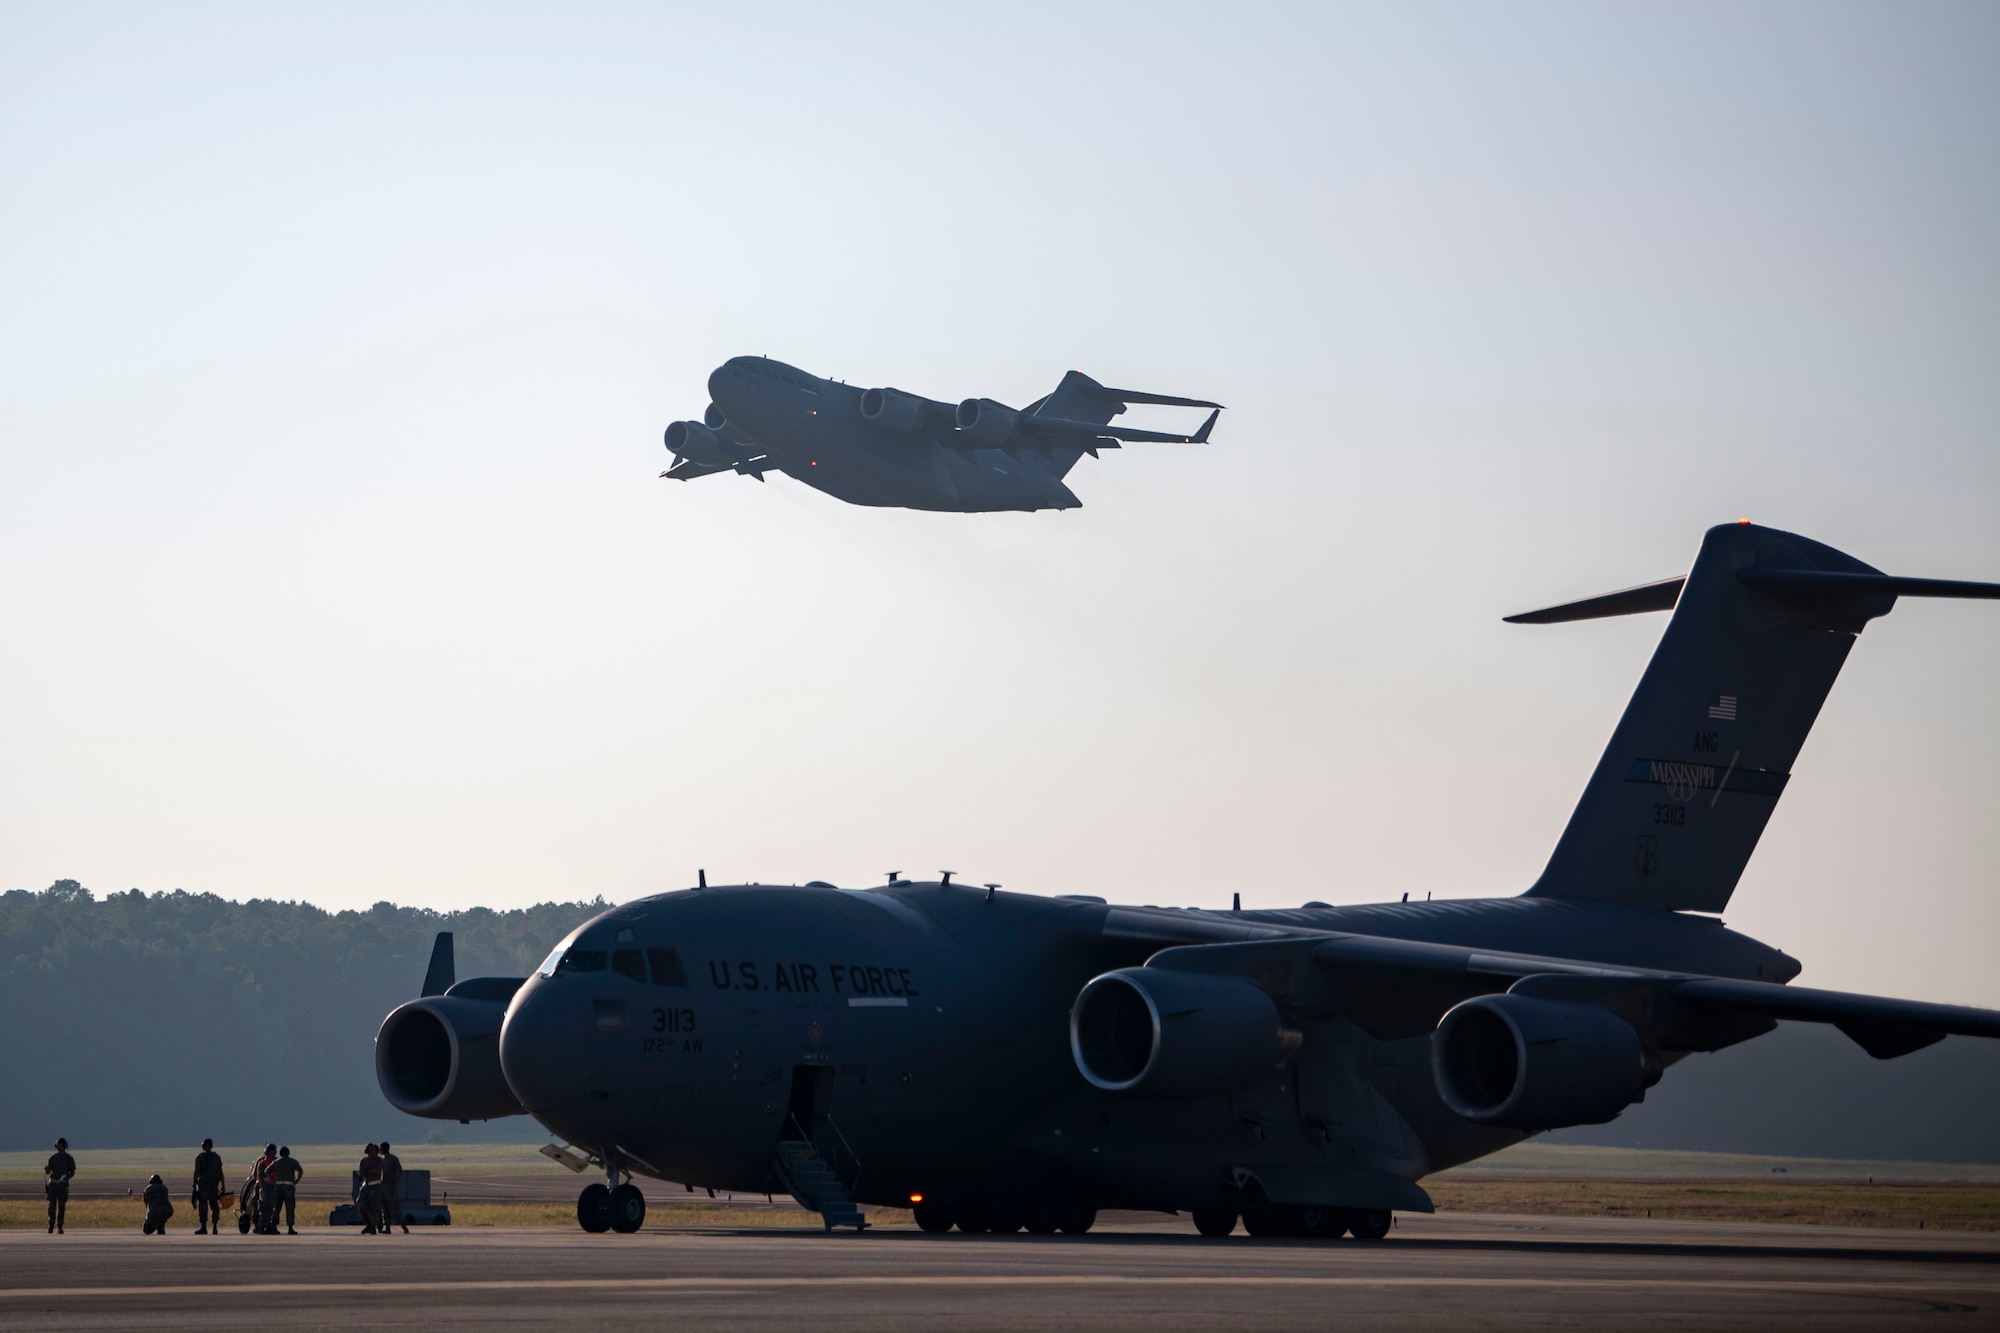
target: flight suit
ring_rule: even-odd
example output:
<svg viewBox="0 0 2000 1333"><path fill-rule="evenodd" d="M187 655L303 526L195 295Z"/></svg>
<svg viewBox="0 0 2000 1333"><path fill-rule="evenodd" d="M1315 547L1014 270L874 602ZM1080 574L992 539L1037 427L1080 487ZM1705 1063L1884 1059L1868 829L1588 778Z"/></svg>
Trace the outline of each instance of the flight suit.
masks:
<svg viewBox="0 0 2000 1333"><path fill-rule="evenodd" d="M256 1182L257 1194L253 1216L253 1231L257 1234L274 1234L277 1198L272 1173L273 1164L278 1160L275 1156L260 1156L253 1169L253 1178Z"/></svg>
<svg viewBox="0 0 2000 1333"><path fill-rule="evenodd" d="M193 1201L197 1209L199 1229L220 1234L220 1207L219 1200L225 1186L225 1170L219 1154L211 1150L203 1150L195 1159L193 1177Z"/></svg>
<svg viewBox="0 0 2000 1333"><path fill-rule="evenodd" d="M280 1156L271 1166L274 1196L271 1208L271 1224L274 1232L277 1226L281 1209L287 1231L295 1235L296 1195L297 1184L304 1172L297 1159L289 1156Z"/></svg>
<svg viewBox="0 0 2000 1333"><path fill-rule="evenodd" d="M383 1165L383 1180L384 1214L382 1225L385 1234L393 1224L401 1223L404 1234L409 1233L409 1227L403 1220L403 1208L400 1196L400 1182L404 1173L399 1159L392 1151L381 1154Z"/></svg>
<svg viewBox="0 0 2000 1333"><path fill-rule="evenodd" d="M52 1154L45 1166L45 1191L48 1202L48 1224L50 1232L59 1233L63 1231L70 1181L77 1168L74 1158L65 1150L59 1150Z"/></svg>
<svg viewBox="0 0 2000 1333"><path fill-rule="evenodd" d="M144 1234L164 1234L173 1210L168 1188L164 1183L157 1181L148 1185L141 1195L147 1212L141 1229Z"/></svg>
<svg viewBox="0 0 2000 1333"><path fill-rule="evenodd" d="M357 1203L364 1226L364 1235L386 1232L387 1220L382 1201L382 1179L384 1167L380 1157L370 1153L361 1159L357 1168L361 1183Z"/></svg>

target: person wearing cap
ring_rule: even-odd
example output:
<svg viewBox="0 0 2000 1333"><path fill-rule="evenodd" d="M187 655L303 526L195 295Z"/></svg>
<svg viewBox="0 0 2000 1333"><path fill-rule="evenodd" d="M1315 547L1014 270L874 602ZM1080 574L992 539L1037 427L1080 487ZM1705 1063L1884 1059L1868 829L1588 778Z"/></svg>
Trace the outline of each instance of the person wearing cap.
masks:
<svg viewBox="0 0 2000 1333"><path fill-rule="evenodd" d="M253 1228L256 1234L276 1234L276 1211L277 1195L272 1169L278 1158L278 1145L269 1142L255 1164L253 1174L257 1189L257 1195Z"/></svg>
<svg viewBox="0 0 2000 1333"><path fill-rule="evenodd" d="M388 1234L393 1224L400 1223L404 1234L409 1234L408 1222L403 1220L404 1215L400 1195L400 1184L403 1174L403 1169L398 1157L390 1151L391 1145L385 1139L379 1146L383 1164L383 1188L384 1204L383 1233Z"/></svg>
<svg viewBox="0 0 2000 1333"><path fill-rule="evenodd" d="M363 1235L387 1234L387 1217L382 1204L382 1181L384 1165L379 1154L379 1145L372 1142L365 1146L364 1154L357 1168L359 1187L357 1203L364 1226Z"/></svg>
<svg viewBox="0 0 2000 1333"><path fill-rule="evenodd" d="M152 1174L142 1196L146 1211L142 1229L143 1234L164 1234L173 1210L168 1188L158 1173Z"/></svg>
<svg viewBox="0 0 2000 1333"><path fill-rule="evenodd" d="M53 1234L63 1234L70 1180L78 1169L75 1160L68 1151L66 1138L59 1137L54 1144L54 1152L45 1165L45 1192L48 1202L48 1231Z"/></svg>
<svg viewBox="0 0 2000 1333"><path fill-rule="evenodd" d="M224 1192L225 1172L221 1158L213 1149L213 1140L205 1138L194 1162L192 1195L198 1218L197 1234L221 1234L220 1196Z"/></svg>
<svg viewBox="0 0 2000 1333"><path fill-rule="evenodd" d="M271 1227L275 1234L280 1210L284 1212L287 1235L297 1235L295 1225L297 1185L303 1174L302 1164L292 1156L289 1146L279 1147L278 1156L271 1166L274 1195L271 1213Z"/></svg>

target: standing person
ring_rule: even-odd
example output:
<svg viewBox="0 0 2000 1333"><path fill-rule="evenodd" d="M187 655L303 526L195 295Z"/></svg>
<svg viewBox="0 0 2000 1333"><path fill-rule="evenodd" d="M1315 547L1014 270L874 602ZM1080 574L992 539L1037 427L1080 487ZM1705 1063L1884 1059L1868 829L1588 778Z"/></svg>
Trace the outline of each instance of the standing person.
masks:
<svg viewBox="0 0 2000 1333"><path fill-rule="evenodd" d="M266 1143L263 1156L256 1159L256 1231L259 1235L278 1235L278 1177L272 1174L272 1167L278 1166L278 1144Z"/></svg>
<svg viewBox="0 0 2000 1333"><path fill-rule="evenodd" d="M302 1165L291 1154L289 1146L282 1146L271 1169L275 1194L272 1209L272 1229L275 1234L280 1208L285 1215L286 1234L295 1235L296 1188L303 1174Z"/></svg>
<svg viewBox="0 0 2000 1333"><path fill-rule="evenodd" d="M76 1161L68 1152L66 1138L59 1137L54 1144L54 1152L45 1165L45 1192L48 1202L48 1227L50 1233L62 1235L70 1183L77 1169Z"/></svg>
<svg viewBox="0 0 2000 1333"><path fill-rule="evenodd" d="M383 1189L386 1210L383 1226L384 1235L388 1233L392 1223L400 1223L405 1235L409 1232L400 1195L400 1184L403 1174L403 1169L398 1157L390 1151L391 1146L386 1140L379 1145L384 1164Z"/></svg>
<svg viewBox="0 0 2000 1333"><path fill-rule="evenodd" d="M160 1175L156 1173L151 1176L142 1196L146 1212L141 1233L164 1235L173 1210L168 1188Z"/></svg>
<svg viewBox="0 0 2000 1333"><path fill-rule="evenodd" d="M193 1201L197 1210L199 1226L196 1234L220 1234L221 1228L219 1199L224 1190L225 1172L221 1158L213 1149L213 1140L205 1138L194 1162L193 1179Z"/></svg>
<svg viewBox="0 0 2000 1333"><path fill-rule="evenodd" d="M378 1145L372 1142L365 1146L364 1155L357 1168L360 1185L357 1202L364 1225L363 1235L373 1235L386 1230L386 1218L381 1205L383 1167Z"/></svg>

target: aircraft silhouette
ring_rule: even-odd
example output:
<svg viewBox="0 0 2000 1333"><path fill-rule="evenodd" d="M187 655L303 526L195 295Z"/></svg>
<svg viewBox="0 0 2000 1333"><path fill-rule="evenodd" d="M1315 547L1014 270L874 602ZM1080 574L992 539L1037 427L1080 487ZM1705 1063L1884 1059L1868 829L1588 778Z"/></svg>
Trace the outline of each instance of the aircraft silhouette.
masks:
<svg viewBox="0 0 2000 1333"><path fill-rule="evenodd" d="M1541 877L1520 897L1250 911L1146 908L900 879L878 888L702 886L617 906L577 928L531 977L453 980L449 935L440 936L423 996L392 1011L376 1038L377 1079L391 1104L414 1115L472 1120L527 1113L571 1146L543 1150L574 1169L604 1172L578 1199L584 1229L634 1231L646 1214L636 1175L731 1191L788 1192L832 1226L865 1224L857 1204L913 1206L924 1229L1083 1231L1102 1207L1188 1211L1200 1232L1382 1238L1394 1209L1431 1211L1420 1178L1554 1128L1613 1120L1680 1060L1761 1036L1782 1020L1834 1024L1875 1058L1892 1059L1957 1034L2000 1038L2000 1011L1794 987L1799 962L1719 921L1856 636L1904 596L2000 597L2000 585L1892 577L1813 540L1745 523L1712 528L1687 575L1510 619L1537 624L1672 609L1664 635Z"/></svg>
<svg viewBox="0 0 2000 1333"><path fill-rule="evenodd" d="M1081 456L1129 442L1206 443L1221 406L1207 401L1108 388L1072 370L1052 393L1019 411L987 398L967 398L954 406L892 388L857 389L763 357L736 357L709 376L710 405L701 421L676 421L666 428L665 443L676 462L660 476L683 481L730 471L762 480L773 469L853 505L955 512L1025 511L1078 508L1081 502L1063 480ZM1205 422L1190 436L1109 425L1131 403L1213 409Z"/></svg>

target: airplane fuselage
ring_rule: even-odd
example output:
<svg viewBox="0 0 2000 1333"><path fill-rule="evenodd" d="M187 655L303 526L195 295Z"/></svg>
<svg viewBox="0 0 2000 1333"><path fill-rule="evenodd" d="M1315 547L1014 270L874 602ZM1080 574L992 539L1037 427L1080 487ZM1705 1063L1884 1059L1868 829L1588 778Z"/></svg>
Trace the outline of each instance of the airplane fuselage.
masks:
<svg viewBox="0 0 2000 1333"><path fill-rule="evenodd" d="M818 377L767 357L735 357L715 370L707 383L712 401L724 420L723 433L768 455L775 470L840 499L859 505L957 512L1023 511L1076 508L1081 503L1054 469L1063 454L1073 461L1076 450L966 450L943 447L930 430L897 431L870 423L860 412L861 388Z"/></svg>
<svg viewBox="0 0 2000 1333"><path fill-rule="evenodd" d="M859 1163L855 1194L866 1203L897 1204L910 1198L1075 1198L1095 1207L1196 1208L1215 1195L1236 1171L1336 1168L1404 1182L1501 1148L1525 1136L1454 1116L1432 1085L1428 1034L1384 1042L1345 1019L1298 1014L1312 1053L1235 1095L1179 1103L1113 1095L1088 1085L1070 1057L1069 1011L1084 983L1111 968L1136 965L1178 938L1196 944L1263 927L1351 932L1777 981L1797 974L1794 961L1709 919L1639 909L1511 899L1233 913L1136 909L930 884L869 889L737 887L671 893L612 910L579 928L514 995L500 1040L507 1081L526 1108L553 1133L657 1178L734 1191L771 1190L771 1156L804 1093Z"/></svg>

